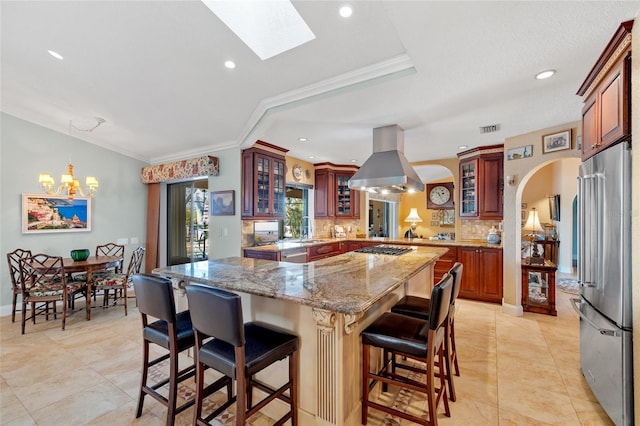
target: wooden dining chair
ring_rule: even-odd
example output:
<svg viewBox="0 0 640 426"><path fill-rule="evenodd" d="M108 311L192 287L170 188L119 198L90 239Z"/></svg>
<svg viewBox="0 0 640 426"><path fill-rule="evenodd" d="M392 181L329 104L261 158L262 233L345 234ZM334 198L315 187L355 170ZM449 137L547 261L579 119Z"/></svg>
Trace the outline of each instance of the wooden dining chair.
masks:
<svg viewBox="0 0 640 426"><path fill-rule="evenodd" d="M124 259L125 246L110 242L105 244L96 246L95 255L96 257L103 256L118 256ZM122 273L123 269L123 261L118 264L114 267L106 269L103 271L94 271L92 274L92 278L94 279L114 273ZM82 273L75 274L73 278L80 281L87 281L87 272L80 272ZM92 290L94 302L96 299L96 291Z"/></svg>
<svg viewBox="0 0 640 426"><path fill-rule="evenodd" d="M62 302L62 331L65 327L67 314L68 295L81 290L87 283L76 281L68 281L64 269L62 257L43 254L38 254L20 259L20 276L22 291L22 312L21 333L25 334L26 321L31 318L35 325L37 315L49 316L49 304L52 304L53 316L57 320L57 302ZM31 307L30 314L27 318L27 307L30 303Z"/></svg>
<svg viewBox="0 0 640 426"><path fill-rule="evenodd" d="M7 253L7 258L9 271L12 287L12 291L13 295L12 300L12 322L15 322L15 317L17 309L17 300L19 295L22 296L22 290L20 268L20 259L31 257L33 253L29 250L24 250L19 248L11 252Z"/></svg>
<svg viewBox="0 0 640 426"><path fill-rule="evenodd" d="M96 292L103 291L103 307L107 307L110 303L110 291L113 290L113 306L117 305L118 301L122 300L126 316L128 314L127 299L127 290L131 282L133 275L139 273L144 255L145 249L142 247L138 247L133 252L127 270L126 274L113 272L94 275L92 279L92 287Z"/></svg>

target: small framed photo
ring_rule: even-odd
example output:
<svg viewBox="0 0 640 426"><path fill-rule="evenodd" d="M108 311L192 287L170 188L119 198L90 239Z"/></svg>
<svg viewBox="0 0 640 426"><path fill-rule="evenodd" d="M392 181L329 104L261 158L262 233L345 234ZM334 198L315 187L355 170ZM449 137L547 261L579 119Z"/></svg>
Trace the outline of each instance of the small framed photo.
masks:
<svg viewBox="0 0 640 426"><path fill-rule="evenodd" d="M210 211L212 216L235 215L235 190L228 190L226 191L219 191L211 192L211 207Z"/></svg>
<svg viewBox="0 0 640 426"><path fill-rule="evenodd" d="M544 136L543 135L542 141L542 145L543 153L545 154L557 151L566 150L571 149L571 129L565 131Z"/></svg>
<svg viewBox="0 0 640 426"><path fill-rule="evenodd" d="M430 219L434 220L438 220L439 218L439 212L432 212L432 218Z"/></svg>
<svg viewBox="0 0 640 426"><path fill-rule="evenodd" d="M524 146L510 149L507 152L507 160L512 160L531 157L533 149L533 145L528 145Z"/></svg>

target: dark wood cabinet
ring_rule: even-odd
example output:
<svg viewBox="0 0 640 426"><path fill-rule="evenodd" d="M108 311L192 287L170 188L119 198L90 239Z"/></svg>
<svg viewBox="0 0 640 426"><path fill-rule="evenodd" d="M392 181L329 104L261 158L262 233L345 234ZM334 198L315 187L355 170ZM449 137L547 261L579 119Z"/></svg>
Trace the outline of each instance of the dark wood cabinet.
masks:
<svg viewBox="0 0 640 426"><path fill-rule="evenodd" d="M340 247L341 253L345 253L360 249L363 247L362 243L358 241L343 241L341 242L340 243Z"/></svg>
<svg viewBox="0 0 640 426"><path fill-rule="evenodd" d="M357 166L340 165L336 165L329 163L320 163L315 165L315 218L360 218L360 191L355 190L348 188L348 181L354 175L358 168Z"/></svg>
<svg viewBox="0 0 640 426"><path fill-rule="evenodd" d="M437 284L445 273L449 272L449 271L457 261L457 247L448 247L448 252L439 258L436 262L434 266L433 279L433 285ZM464 276L464 269L463 274Z"/></svg>
<svg viewBox="0 0 640 426"><path fill-rule="evenodd" d="M477 148L458 154L459 159L460 187L459 199L460 209L459 213L461 218L501 220L503 216L503 171L504 167L503 144Z"/></svg>
<svg viewBox="0 0 640 426"><path fill-rule="evenodd" d="M244 249L243 252L243 256L246 258L251 258L268 260L275 261L280 261L280 251L266 251L262 250Z"/></svg>
<svg viewBox="0 0 640 426"><path fill-rule="evenodd" d="M582 159L584 160L611 145L625 140L631 137L631 35L633 21L627 21L620 26L583 83L578 91L578 95L583 96L584 102L582 113Z"/></svg>
<svg viewBox="0 0 640 426"><path fill-rule="evenodd" d="M555 279L556 265L546 260L544 264L529 264L523 263L521 267L522 271L522 303L523 311L528 312L542 313L555 316L557 315L555 299Z"/></svg>
<svg viewBox="0 0 640 426"><path fill-rule="evenodd" d="M489 302L498 303L502 303L503 287L503 273L502 269L503 259L502 250L498 249L469 247L459 247L457 251L457 261L462 263L464 267L460 293L460 297Z"/></svg>
<svg viewBox="0 0 640 426"><path fill-rule="evenodd" d="M243 219L284 218L285 208L285 184L286 178L285 153L288 151L262 141L259 141L251 148L242 151L242 192L241 213Z"/></svg>
<svg viewBox="0 0 640 426"><path fill-rule="evenodd" d="M334 256L341 254L341 242L334 242L318 245L311 246L307 248L307 261L310 262L321 259Z"/></svg>

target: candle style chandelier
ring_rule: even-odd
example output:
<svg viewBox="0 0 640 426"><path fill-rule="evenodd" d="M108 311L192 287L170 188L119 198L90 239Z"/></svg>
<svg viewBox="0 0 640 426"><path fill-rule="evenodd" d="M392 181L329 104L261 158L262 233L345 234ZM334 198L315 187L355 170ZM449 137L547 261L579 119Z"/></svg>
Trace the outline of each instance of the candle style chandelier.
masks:
<svg viewBox="0 0 640 426"><path fill-rule="evenodd" d="M99 186L99 182L95 176L87 176L85 180L86 190L83 190L78 179L73 175L73 166L70 162L66 173L62 173L60 181L60 186L56 187L55 181L52 175L47 173L43 173L39 175L39 182L42 186L45 192L50 195L66 195L69 201L72 201L76 195L87 197L93 197L96 191ZM75 127L70 119L69 124L69 135L71 135L71 127L84 131L90 132L106 121L103 118L95 117L96 122L91 124L92 127L82 128Z"/></svg>

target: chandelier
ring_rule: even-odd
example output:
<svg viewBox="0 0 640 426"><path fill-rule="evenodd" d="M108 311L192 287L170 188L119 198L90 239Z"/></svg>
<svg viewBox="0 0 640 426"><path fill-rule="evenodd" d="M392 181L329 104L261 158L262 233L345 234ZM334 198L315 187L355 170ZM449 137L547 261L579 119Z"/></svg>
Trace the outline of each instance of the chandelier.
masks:
<svg viewBox="0 0 640 426"><path fill-rule="evenodd" d="M84 197L93 197L97 188L99 187L99 183L95 176L87 176L85 180L86 190L86 195L78 181L73 174L73 166L70 162L67 172L61 175L60 186L56 188L55 181L52 175L45 173L39 175L39 182L47 194L54 195L66 195L70 202L78 194ZM72 128L84 132L91 132L107 121L99 116L89 120L85 120L76 124L71 120L69 122L69 134L71 137L71 132Z"/></svg>
<svg viewBox="0 0 640 426"><path fill-rule="evenodd" d="M92 197L99 186L99 183L95 176L87 176L85 180L86 190L86 194L83 190L78 179L74 177L73 170L73 165L69 163L67 173L61 174L61 185L56 188L55 181L51 174L39 174L39 182L47 193L51 195L66 195L71 202L76 195Z"/></svg>

